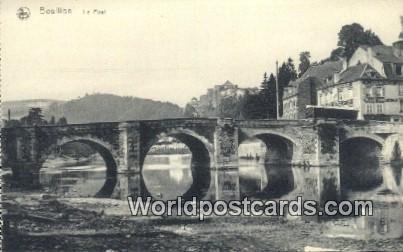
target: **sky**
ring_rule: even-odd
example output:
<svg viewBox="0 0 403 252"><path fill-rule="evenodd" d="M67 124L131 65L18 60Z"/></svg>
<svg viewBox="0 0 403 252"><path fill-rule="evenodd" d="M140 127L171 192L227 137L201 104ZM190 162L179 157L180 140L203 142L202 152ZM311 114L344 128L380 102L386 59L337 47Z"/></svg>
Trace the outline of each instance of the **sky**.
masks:
<svg viewBox="0 0 403 252"><path fill-rule="evenodd" d="M403 15L403 0L376 1L372 0L315 1L279 0L268 1L248 0L222 0L218 1L204 0L138 0L134 1L114 0L107 1L73 0L68 1L48 0L1 0L1 33L1 94L3 100L40 99L54 99L67 100L94 93L107 93L173 102L183 106L193 97L198 97L211 87L229 80L241 87L252 87L260 85L263 72L275 72L275 61L283 62L290 56L298 63L299 51L310 51L313 62L328 57L332 49L336 48L338 32L343 25L357 22L376 33L386 45L396 41L401 30L399 15ZM47 9L60 7L72 10L72 14L40 14L40 7ZM20 20L16 14L19 7L29 7L31 15L27 20ZM93 14L93 9L104 10L105 14ZM87 9L91 14L83 14Z"/></svg>

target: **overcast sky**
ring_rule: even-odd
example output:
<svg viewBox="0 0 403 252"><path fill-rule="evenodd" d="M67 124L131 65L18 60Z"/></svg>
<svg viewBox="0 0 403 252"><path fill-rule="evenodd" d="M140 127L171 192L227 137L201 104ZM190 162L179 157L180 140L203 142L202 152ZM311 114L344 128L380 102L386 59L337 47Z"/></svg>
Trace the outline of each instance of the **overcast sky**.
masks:
<svg viewBox="0 0 403 252"><path fill-rule="evenodd" d="M83 0L61 1L36 1L3 0L1 8L1 54L2 100L12 100L46 98L55 99L70 99L96 92L135 96L173 102L182 106L194 96L198 97L210 87L228 80L243 87L258 86L265 71L270 72L275 71L275 60L283 61L290 56L298 63L298 52L309 50L313 61L327 57L337 42L337 34L342 25L357 22L374 31L386 45L396 40L401 29L399 16L403 14L403 1L356 1L266 1L223 1L187 1L183 0L145 1L87 1ZM72 15L40 15L40 6L47 8L63 7L72 9ZM27 6L32 15L25 21L17 19L17 8ZM82 15L82 9L106 9L105 15Z"/></svg>

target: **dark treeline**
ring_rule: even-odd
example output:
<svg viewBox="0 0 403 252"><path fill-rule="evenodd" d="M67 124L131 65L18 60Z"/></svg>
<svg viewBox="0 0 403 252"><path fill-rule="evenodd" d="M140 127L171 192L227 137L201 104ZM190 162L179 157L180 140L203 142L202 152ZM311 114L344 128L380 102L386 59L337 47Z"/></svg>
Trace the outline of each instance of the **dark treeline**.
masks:
<svg viewBox="0 0 403 252"><path fill-rule="evenodd" d="M60 117L56 122L56 118L53 116L51 116L49 121L44 119L42 108L37 107L33 107L28 110L28 115L27 115L23 117L18 120L14 119L10 119L5 121L5 127L9 127L30 126L34 126L53 125L63 125L67 124L67 119L64 117Z"/></svg>

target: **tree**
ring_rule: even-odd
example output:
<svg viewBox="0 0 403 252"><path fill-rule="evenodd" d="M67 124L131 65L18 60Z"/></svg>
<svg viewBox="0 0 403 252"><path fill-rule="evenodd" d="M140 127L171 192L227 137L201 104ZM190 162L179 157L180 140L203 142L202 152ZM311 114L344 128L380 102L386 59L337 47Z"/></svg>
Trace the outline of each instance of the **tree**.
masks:
<svg viewBox="0 0 403 252"><path fill-rule="evenodd" d="M289 82L295 80L297 77L297 72L294 64L292 58L288 58L287 62L283 62L279 69L278 78L279 84L279 88L281 91L281 88L288 86Z"/></svg>
<svg viewBox="0 0 403 252"><path fill-rule="evenodd" d="M218 110L219 115L217 116L229 118L234 118L238 119L240 115L240 99L239 99L235 96L231 96L229 97L224 97L221 101L219 105Z"/></svg>
<svg viewBox="0 0 403 252"><path fill-rule="evenodd" d="M298 77L300 77L307 71L310 66L310 58L311 56L309 51L304 51L299 54L299 58L300 62L298 68L299 72Z"/></svg>
<svg viewBox="0 0 403 252"><path fill-rule="evenodd" d="M382 42L376 34L370 30L365 30L361 25L357 23L352 24L343 26L338 34L338 46L342 47L344 50L343 56L349 58L350 58L357 48L361 45L367 45L369 46L380 45L384 44Z"/></svg>
<svg viewBox="0 0 403 252"><path fill-rule="evenodd" d="M61 117L61 119L60 117L57 123L59 125L66 125L67 123L67 119L65 117Z"/></svg>
<svg viewBox="0 0 403 252"><path fill-rule="evenodd" d="M52 115L50 120L49 123L49 124L54 125L56 124L55 119L54 115L53 117Z"/></svg>
<svg viewBox="0 0 403 252"><path fill-rule="evenodd" d="M330 59L331 61L335 61L339 60L339 59L344 57L345 52L343 47L339 47L331 51Z"/></svg>
<svg viewBox="0 0 403 252"><path fill-rule="evenodd" d="M184 113L185 117L197 117L197 113L195 107L193 106L189 103L187 103L185 107Z"/></svg>
<svg viewBox="0 0 403 252"><path fill-rule="evenodd" d="M283 62L280 68L279 67L278 78L278 85L279 91L278 89L279 95L279 111L280 117L282 114L282 100L284 89L284 88L288 86L289 82L295 80L297 77L297 73L295 69L295 66L292 59L288 58L287 62Z"/></svg>
<svg viewBox="0 0 403 252"><path fill-rule="evenodd" d="M27 116L21 118L20 120L22 125L32 126L36 126L43 125L47 124L47 121L43 119L42 109L38 107L33 107L29 109L28 114Z"/></svg>
<svg viewBox="0 0 403 252"><path fill-rule="evenodd" d="M238 109L240 112L239 116L245 119L259 119L276 118L276 91L275 86L276 86L274 74L270 74L269 78L267 77L267 73L264 73L262 82L258 93L252 93L246 92L243 98L238 101Z"/></svg>
<svg viewBox="0 0 403 252"><path fill-rule="evenodd" d="M273 74L272 75L271 73L269 78L267 78L267 73L264 73L263 80L261 84L261 89L259 94L261 97L260 96L260 100L262 103L262 107L263 111L260 113L265 114L265 118L276 118L276 82L275 78Z"/></svg>
<svg viewBox="0 0 403 252"><path fill-rule="evenodd" d="M266 117L266 113L265 113L263 108L264 108L263 104L264 104L261 99L263 97L259 94L251 94L247 92L243 98L244 100L242 104L241 111L241 115L243 119L262 119Z"/></svg>

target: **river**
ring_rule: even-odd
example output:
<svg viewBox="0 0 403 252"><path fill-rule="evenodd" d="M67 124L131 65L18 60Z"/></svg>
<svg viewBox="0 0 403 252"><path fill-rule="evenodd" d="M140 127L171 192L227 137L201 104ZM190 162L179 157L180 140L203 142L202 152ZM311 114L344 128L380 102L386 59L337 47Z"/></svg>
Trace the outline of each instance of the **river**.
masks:
<svg viewBox="0 0 403 252"><path fill-rule="evenodd" d="M403 179L401 175L401 168L394 168L389 165L384 165L380 168L383 173L383 183L368 191L348 191L345 197L350 200L357 199L374 201L374 216L367 216L351 218L342 218L332 222L326 222L323 227L324 234L330 237L377 238L388 238L403 237L403 199L402 195L403 189ZM189 189L193 182L190 166L191 154L177 154L175 155L153 155L146 158L143 170L144 181L148 190L154 198L167 200L182 195ZM102 187L106 178L106 168L99 164L62 167L45 167L41 169L40 182L46 191L66 197L93 197ZM246 196L266 199L275 198L292 191L296 172L289 166L275 168L253 159L240 159L239 165L240 183L240 191L241 197ZM281 170L281 180L278 172L272 172Z"/></svg>

